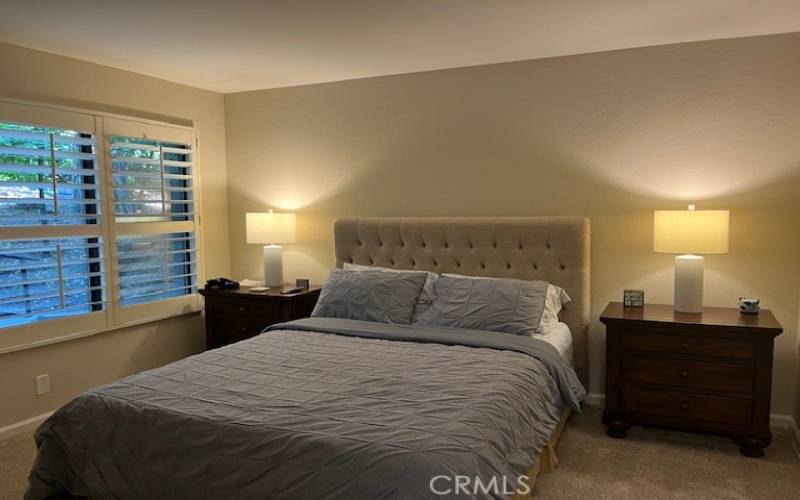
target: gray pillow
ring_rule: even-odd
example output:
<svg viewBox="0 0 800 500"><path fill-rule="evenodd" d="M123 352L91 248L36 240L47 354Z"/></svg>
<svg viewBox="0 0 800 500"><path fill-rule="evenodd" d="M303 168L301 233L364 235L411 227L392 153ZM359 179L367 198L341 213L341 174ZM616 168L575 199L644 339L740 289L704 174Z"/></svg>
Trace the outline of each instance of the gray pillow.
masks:
<svg viewBox="0 0 800 500"><path fill-rule="evenodd" d="M426 280L421 292L416 302L412 318L412 323L418 322L420 318L430 307L434 298L434 284L439 275L428 271L414 270L405 270L348 263L344 263L342 267L346 270L361 271L376 271L396 273L421 273L426 275Z"/></svg>
<svg viewBox="0 0 800 500"><path fill-rule="evenodd" d="M333 268L324 286L311 317L321 317L342 318L387 323L410 324L415 304L426 279L424 273L390 273L378 271L353 271Z"/></svg>
<svg viewBox="0 0 800 500"><path fill-rule="evenodd" d="M423 324L495 331L520 335L533 335L540 323L544 309L548 283L544 281L529 281L516 279L460 277L441 275L434 284L435 298L430 308L421 316L419 323Z"/></svg>

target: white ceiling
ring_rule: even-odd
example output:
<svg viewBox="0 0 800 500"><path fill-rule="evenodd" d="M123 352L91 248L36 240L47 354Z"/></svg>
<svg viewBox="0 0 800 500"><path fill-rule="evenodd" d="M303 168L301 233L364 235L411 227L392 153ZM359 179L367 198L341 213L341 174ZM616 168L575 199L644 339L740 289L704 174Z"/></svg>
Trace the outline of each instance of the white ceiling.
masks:
<svg viewBox="0 0 800 500"><path fill-rule="evenodd" d="M235 92L359 78L681 42L800 31L800 0L214 0L24 0L0 0L7 5L0 17L0 41L56 53L219 92Z"/></svg>

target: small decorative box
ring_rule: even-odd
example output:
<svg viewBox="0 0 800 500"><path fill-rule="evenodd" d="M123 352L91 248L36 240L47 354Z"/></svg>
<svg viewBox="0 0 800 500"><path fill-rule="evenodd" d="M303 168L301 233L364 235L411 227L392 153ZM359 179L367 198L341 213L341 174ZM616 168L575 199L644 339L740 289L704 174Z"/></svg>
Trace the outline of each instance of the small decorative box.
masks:
<svg viewBox="0 0 800 500"><path fill-rule="evenodd" d="M644 290L624 289L623 304L626 307L644 307L644 297L645 295Z"/></svg>

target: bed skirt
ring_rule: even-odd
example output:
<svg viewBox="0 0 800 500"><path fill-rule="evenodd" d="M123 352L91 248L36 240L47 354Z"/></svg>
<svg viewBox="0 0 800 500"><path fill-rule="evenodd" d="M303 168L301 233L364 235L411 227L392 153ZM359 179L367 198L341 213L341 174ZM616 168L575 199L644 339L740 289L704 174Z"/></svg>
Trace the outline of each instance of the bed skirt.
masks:
<svg viewBox="0 0 800 500"><path fill-rule="evenodd" d="M571 410L567 409L562 415L547 444L537 457L529 468L527 474L529 479L528 484L531 493L524 495L519 494L512 496L513 500L532 500L534 497L534 487L539 474L553 471L553 470L558 463L558 459L555 452L556 447L571 415Z"/></svg>

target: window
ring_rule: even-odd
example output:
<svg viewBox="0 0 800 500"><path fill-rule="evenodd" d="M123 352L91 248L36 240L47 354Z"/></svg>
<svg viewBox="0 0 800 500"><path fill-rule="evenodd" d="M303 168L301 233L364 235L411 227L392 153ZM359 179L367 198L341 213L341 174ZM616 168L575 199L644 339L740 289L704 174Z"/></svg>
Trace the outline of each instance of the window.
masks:
<svg viewBox="0 0 800 500"><path fill-rule="evenodd" d="M23 226L53 224L98 224L99 204L94 134L62 129L40 127L0 121L0 226Z"/></svg>
<svg viewBox="0 0 800 500"><path fill-rule="evenodd" d="M130 305L144 303L166 298L196 293L196 265L194 233L173 233L141 236L126 236L118 238L117 243L120 283L120 301L122 305Z"/></svg>
<svg viewBox="0 0 800 500"><path fill-rule="evenodd" d="M99 238L66 238L62 239L39 239L0 241L0 327L14 326L37 321L93 312L102 310L104 305L102 245Z"/></svg>
<svg viewBox="0 0 800 500"><path fill-rule="evenodd" d="M100 221L100 202L95 137L93 132L38 126L0 120L0 226L8 237L0 239L0 328L101 311L105 307L104 293L102 245L97 226ZM78 226L89 226L81 237L66 238L66 233L57 226L73 226L73 230L82 231ZM29 238L9 238L13 230L28 229Z"/></svg>
<svg viewBox="0 0 800 500"><path fill-rule="evenodd" d="M114 191L115 215L117 222L174 221L187 221L192 219L193 214L191 159L191 150L188 145L182 144L163 143L158 141L119 136L110 136L110 152Z"/></svg>
<svg viewBox="0 0 800 500"><path fill-rule="evenodd" d="M192 138L187 131L165 130L160 127L117 119L106 119L105 124L107 154L113 189L113 230L115 241L116 296L121 316L138 315L157 315L162 308L157 302L168 300L179 304L187 297L194 297L197 289L198 265L196 247L196 209Z"/></svg>
<svg viewBox="0 0 800 500"><path fill-rule="evenodd" d="M199 200L195 198L194 131L180 127L15 103L0 99L0 352L45 342L56 337L100 330L198 310L197 283L201 272L197 249L199 237L197 220ZM5 334L14 328L14 335Z"/></svg>

